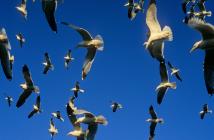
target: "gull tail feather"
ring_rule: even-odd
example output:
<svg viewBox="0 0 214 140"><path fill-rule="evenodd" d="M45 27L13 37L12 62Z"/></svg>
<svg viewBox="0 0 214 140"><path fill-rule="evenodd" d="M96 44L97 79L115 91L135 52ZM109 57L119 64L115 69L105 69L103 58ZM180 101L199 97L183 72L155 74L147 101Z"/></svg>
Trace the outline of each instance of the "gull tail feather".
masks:
<svg viewBox="0 0 214 140"><path fill-rule="evenodd" d="M165 26L163 29L163 31L167 33L168 35L166 39L169 41L172 41L173 39L173 34L171 28L169 26Z"/></svg>

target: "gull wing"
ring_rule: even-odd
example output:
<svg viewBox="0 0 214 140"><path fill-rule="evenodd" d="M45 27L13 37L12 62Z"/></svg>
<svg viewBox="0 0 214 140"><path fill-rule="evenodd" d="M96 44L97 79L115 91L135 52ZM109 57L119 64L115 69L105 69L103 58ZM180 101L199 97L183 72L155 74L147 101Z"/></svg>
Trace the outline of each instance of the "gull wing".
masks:
<svg viewBox="0 0 214 140"><path fill-rule="evenodd" d="M152 119L157 119L157 116L155 111L154 110L153 106L150 106L149 110L150 116L151 114Z"/></svg>
<svg viewBox="0 0 214 140"><path fill-rule="evenodd" d="M213 62L214 58L214 50L206 50L205 53L204 68L204 76L205 84L209 95L210 93L210 95L214 94L214 60Z"/></svg>
<svg viewBox="0 0 214 140"><path fill-rule="evenodd" d="M39 109L41 104L41 100L40 96L37 96L36 103L36 105Z"/></svg>
<svg viewBox="0 0 214 140"><path fill-rule="evenodd" d="M22 106L25 102L27 98L31 95L32 91L30 90L24 90L22 94L20 96L17 102L16 107L18 108Z"/></svg>
<svg viewBox="0 0 214 140"><path fill-rule="evenodd" d="M156 135L155 134L154 131L155 133L156 123L151 123L150 128L150 138L152 138Z"/></svg>
<svg viewBox="0 0 214 140"><path fill-rule="evenodd" d="M94 140L95 138L96 133L98 128L98 124L91 124L93 125L88 125L87 133L86 138L87 136L87 140Z"/></svg>
<svg viewBox="0 0 214 140"><path fill-rule="evenodd" d="M158 104L161 104L165 94L167 90L167 88L165 87L163 87L159 89L157 95L157 100Z"/></svg>
<svg viewBox="0 0 214 140"><path fill-rule="evenodd" d="M33 115L37 113L37 111L35 109L31 112L30 113L28 116L28 119L30 119Z"/></svg>
<svg viewBox="0 0 214 140"><path fill-rule="evenodd" d="M206 23L202 20L198 18L192 18L188 21L188 25L196 30L200 32L204 40L211 39L214 37L214 26L208 23Z"/></svg>
<svg viewBox="0 0 214 140"><path fill-rule="evenodd" d="M48 53L45 53L45 60L49 66L50 64L51 66L51 61L49 56Z"/></svg>
<svg viewBox="0 0 214 140"><path fill-rule="evenodd" d="M57 32L57 26L55 18L55 13L57 6L57 0L42 0L42 8L49 25L54 32Z"/></svg>
<svg viewBox="0 0 214 140"><path fill-rule="evenodd" d="M25 81L26 81L27 85L32 86L33 86L33 83L29 69L27 65L24 65L22 70Z"/></svg>
<svg viewBox="0 0 214 140"><path fill-rule="evenodd" d="M205 4L205 0L200 0L197 4L198 7L201 12L206 11L205 5L203 4Z"/></svg>
<svg viewBox="0 0 214 140"><path fill-rule="evenodd" d="M84 80L89 72L93 63L95 55L96 55L96 48L88 48L87 51L87 55L86 55L82 70L82 79Z"/></svg>
<svg viewBox="0 0 214 140"><path fill-rule="evenodd" d="M73 29L79 33L82 37L83 40L85 41L89 41L93 39L88 31L84 29L71 24L65 22L61 22L61 24L65 25Z"/></svg>
<svg viewBox="0 0 214 140"><path fill-rule="evenodd" d="M161 82L168 82L168 73L166 67L165 62L160 62L160 70Z"/></svg>
<svg viewBox="0 0 214 140"><path fill-rule="evenodd" d="M168 62L168 65L171 69L174 68L170 62Z"/></svg>
<svg viewBox="0 0 214 140"><path fill-rule="evenodd" d="M156 32L161 32L161 27L158 21L157 17L157 13L156 0L150 0L149 8L148 8L146 16L146 23L151 33L152 34Z"/></svg>
<svg viewBox="0 0 214 140"><path fill-rule="evenodd" d="M150 46L148 48L149 51L151 56L154 58L156 58L159 62L163 62L164 60L164 53L163 55L164 51L164 43L163 43L159 41L158 41L156 42L155 42Z"/></svg>

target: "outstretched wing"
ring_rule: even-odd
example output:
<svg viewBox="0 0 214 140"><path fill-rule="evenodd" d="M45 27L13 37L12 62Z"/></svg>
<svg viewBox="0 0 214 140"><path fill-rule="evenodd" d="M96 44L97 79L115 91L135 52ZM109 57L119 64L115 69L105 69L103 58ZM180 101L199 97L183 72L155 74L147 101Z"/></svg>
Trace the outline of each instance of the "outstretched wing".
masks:
<svg viewBox="0 0 214 140"><path fill-rule="evenodd" d="M152 119L157 119L157 116L154 110L153 106L150 106L149 110L150 116L151 114Z"/></svg>
<svg viewBox="0 0 214 140"><path fill-rule="evenodd" d="M86 138L87 136L87 140L94 140L95 138L96 133L98 128L98 124L91 124L93 125L88 125L87 133Z"/></svg>
<svg viewBox="0 0 214 140"><path fill-rule="evenodd" d="M27 98L31 95L32 91L30 90L24 90L22 94L20 96L17 102L16 107L18 108L22 106L25 102Z"/></svg>

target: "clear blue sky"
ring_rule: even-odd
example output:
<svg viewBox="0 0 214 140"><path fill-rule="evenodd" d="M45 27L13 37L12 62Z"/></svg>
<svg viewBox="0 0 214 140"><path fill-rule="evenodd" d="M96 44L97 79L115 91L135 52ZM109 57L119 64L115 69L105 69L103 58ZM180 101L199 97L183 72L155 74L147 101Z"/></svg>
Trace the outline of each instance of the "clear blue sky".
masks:
<svg viewBox="0 0 214 140"><path fill-rule="evenodd" d="M213 110L214 108L213 98L208 96L204 83L202 66L204 57L204 52L199 50L189 55L189 51L194 42L201 39L200 34L186 26L182 21L184 15L181 9L181 0L162 0L157 2L158 8L158 18L161 25L168 25L172 28L174 35L174 41L165 43L165 56L174 65L180 69L184 81L181 83L171 76L171 81L177 81L177 89L168 91L161 106L157 106L155 88L160 83L159 69L159 65L157 61L151 58L148 52L142 45L146 39L147 28L145 24L145 14L139 14L134 21L130 21L127 17L127 9L123 6L126 0L120 1L111 0L107 1L102 0L76 1L65 0L64 4L58 6L56 16L57 22L66 21L87 29L93 36L100 34L104 38L105 46L104 52L98 52L91 71L85 81L81 81L81 70L86 51L83 49L75 49L76 44L81 41L81 37L74 31L62 25L58 25L58 34L53 33L48 26L41 8L41 4L39 0L34 4L29 0L28 3L28 18L27 23L14 8L21 0L11 1L3 0L0 6L1 11L0 14L1 19L0 23L0 27L5 27L12 47L12 52L15 56L15 60L13 74L13 79L11 82L7 81L3 73L2 68L0 68L0 93L6 92L17 100L22 90L18 85L24 81L23 76L21 71L24 64L28 65L31 71L34 83L40 87L43 113L28 120L27 115L31 110L36 98L35 93L31 96L24 106L19 109L15 108L15 103L9 108L1 95L0 104L0 140L47 140L51 138L48 132L49 125L50 113L57 110L61 110L65 120L64 124L56 120L56 125L59 130L59 134L54 138L57 140L69 140L74 138L65 136L72 128L65 111L65 105L69 97L74 94L68 90L73 87L76 80L80 81L81 86L87 91L84 95L80 95L76 103L78 107L86 109L98 115L103 114L109 121L109 126L100 126L95 140L134 140L139 139L143 140L148 139L149 133L149 124L145 120L150 117L148 110L149 106L153 105L159 116L165 119L164 125L157 125L155 140L210 140L214 138L213 130L214 126L214 115L206 116L205 120L201 121L199 117L199 112L204 103L208 103ZM50 71L47 76L42 74L43 68L42 62L46 51L48 52L55 67L54 71ZM63 58L68 49L72 49L75 58L69 70L64 69L64 62ZM112 113L110 107L110 100L114 100L123 104L124 108L116 113ZM26 38L26 43L21 49L14 35L19 32L22 32ZM208 0L206 8L214 12L214 2ZM208 22L214 23L213 17L207 19ZM147 0L145 6L147 8L148 4Z"/></svg>

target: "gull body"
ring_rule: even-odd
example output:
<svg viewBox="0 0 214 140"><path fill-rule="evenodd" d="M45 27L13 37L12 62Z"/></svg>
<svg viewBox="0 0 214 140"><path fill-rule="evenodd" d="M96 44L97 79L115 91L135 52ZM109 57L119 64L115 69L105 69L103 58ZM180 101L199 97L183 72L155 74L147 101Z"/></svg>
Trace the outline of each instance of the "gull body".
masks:
<svg viewBox="0 0 214 140"><path fill-rule="evenodd" d="M55 126L54 121L53 123L53 118L51 118L50 121L50 126L48 130L51 135L52 140L53 138L57 133L58 135L58 130Z"/></svg>
<svg viewBox="0 0 214 140"><path fill-rule="evenodd" d="M20 33L19 32L16 36L16 39L19 41L20 45L21 49L24 43L25 43L25 39L23 35Z"/></svg>
<svg viewBox="0 0 214 140"><path fill-rule="evenodd" d="M68 52L64 58L65 62L65 68L67 68L68 70L69 64L70 62L74 60L74 58L72 58L72 54L70 49L69 48Z"/></svg>
<svg viewBox="0 0 214 140"><path fill-rule="evenodd" d="M36 103L37 104L33 105L33 111L31 112L30 113L28 116L29 119L35 115L36 114L38 114L42 112L41 107L41 101L40 96L37 96Z"/></svg>
<svg viewBox="0 0 214 140"><path fill-rule="evenodd" d="M64 122L64 120L60 112L61 111L57 111L52 113L51 113L53 117L58 119L63 122Z"/></svg>
<svg viewBox="0 0 214 140"><path fill-rule="evenodd" d="M12 101L13 103L13 98L10 96L6 96L5 99L7 102L9 107L11 107Z"/></svg>
<svg viewBox="0 0 214 140"><path fill-rule="evenodd" d="M208 109L208 105L206 104L203 105L203 109L204 110L200 111L199 115L200 113L200 118L203 119L204 119L205 115L208 114L212 114L212 110L210 110Z"/></svg>
<svg viewBox="0 0 214 140"><path fill-rule="evenodd" d="M76 98L78 97L78 93L84 93L85 91L84 90L80 88L80 85L78 81L75 83L75 87L70 90L74 92L75 99Z"/></svg>
<svg viewBox="0 0 214 140"><path fill-rule="evenodd" d="M178 80L182 81L182 80L179 73L180 71L180 70L174 67L173 66L169 61L168 64L168 65L171 71L171 76L174 75L175 75L175 76Z"/></svg>
<svg viewBox="0 0 214 140"><path fill-rule="evenodd" d="M124 107L122 105L116 102L113 102L111 106L113 112L115 112L119 109L122 109Z"/></svg>
<svg viewBox="0 0 214 140"><path fill-rule="evenodd" d="M21 13L21 14L26 20L27 18L27 11L26 7L27 3L27 0L22 0L21 4L15 8Z"/></svg>
<svg viewBox="0 0 214 140"><path fill-rule="evenodd" d="M54 67L49 56L47 52L44 54L45 58L45 62L43 62L44 67L45 65L43 72L43 74L47 74L50 69L53 70L54 68Z"/></svg>

